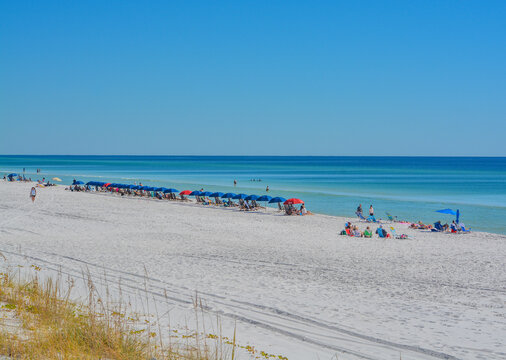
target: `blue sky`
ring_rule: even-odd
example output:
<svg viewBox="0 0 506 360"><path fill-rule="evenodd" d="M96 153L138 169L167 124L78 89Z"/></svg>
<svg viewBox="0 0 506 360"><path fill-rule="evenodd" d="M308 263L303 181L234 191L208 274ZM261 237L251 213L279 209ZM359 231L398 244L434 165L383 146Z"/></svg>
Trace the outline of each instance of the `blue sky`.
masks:
<svg viewBox="0 0 506 360"><path fill-rule="evenodd" d="M0 154L199 154L248 155L457 155L506 156L506 1L185 1L0 1Z"/></svg>

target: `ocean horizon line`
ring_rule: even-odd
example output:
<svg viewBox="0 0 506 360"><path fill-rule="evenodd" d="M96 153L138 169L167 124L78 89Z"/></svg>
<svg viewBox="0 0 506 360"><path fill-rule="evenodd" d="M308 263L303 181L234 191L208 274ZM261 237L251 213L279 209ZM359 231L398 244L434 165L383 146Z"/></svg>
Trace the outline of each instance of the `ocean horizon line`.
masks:
<svg viewBox="0 0 506 360"><path fill-rule="evenodd" d="M506 158L506 155L491 155L487 156L477 155L219 155L208 155L185 154L181 155L175 154L106 154L0 154L1 157L10 157L8 156L19 157L28 156L41 157L45 156L50 157L60 157L64 156L75 157L102 157L106 156L113 157L191 157L227 157L244 158L253 157L257 158L261 157L266 158L271 158L275 157L280 158L481 158L485 159L498 158Z"/></svg>

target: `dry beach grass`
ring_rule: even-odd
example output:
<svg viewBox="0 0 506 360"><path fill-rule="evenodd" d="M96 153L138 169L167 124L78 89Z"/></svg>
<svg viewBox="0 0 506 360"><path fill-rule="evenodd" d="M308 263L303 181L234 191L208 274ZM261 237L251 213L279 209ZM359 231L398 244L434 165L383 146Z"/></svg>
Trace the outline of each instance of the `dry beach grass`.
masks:
<svg viewBox="0 0 506 360"><path fill-rule="evenodd" d="M234 359L234 349L237 344L217 336L204 336L204 342L196 346L194 341L175 341L165 344L161 341L159 330L154 323L149 329L138 316L133 315L125 304L119 303L112 304L97 296L92 280L89 281L88 304L81 304L71 301L72 283L64 289L61 281L50 278L42 280L34 273L29 280L18 280L15 275L1 272L0 277L0 323L0 354L15 359L128 359L203 360ZM37 266L31 267L37 272ZM196 336L188 336L194 340Z"/></svg>

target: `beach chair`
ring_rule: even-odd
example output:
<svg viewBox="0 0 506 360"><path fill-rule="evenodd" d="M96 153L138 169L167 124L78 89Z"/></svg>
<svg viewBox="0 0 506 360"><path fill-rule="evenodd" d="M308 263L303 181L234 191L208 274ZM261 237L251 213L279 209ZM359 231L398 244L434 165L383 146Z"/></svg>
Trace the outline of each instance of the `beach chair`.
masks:
<svg viewBox="0 0 506 360"><path fill-rule="evenodd" d="M390 227L390 230L395 239L407 239L409 238L408 235L404 234L399 235L397 234L395 229L392 227Z"/></svg>
<svg viewBox="0 0 506 360"><path fill-rule="evenodd" d="M471 231L471 229L466 229L464 225L465 224L460 224L460 228L462 233L470 233Z"/></svg>
<svg viewBox="0 0 506 360"><path fill-rule="evenodd" d="M371 215L365 220L368 222L372 222L376 223L377 221L373 215Z"/></svg>
<svg viewBox="0 0 506 360"><path fill-rule="evenodd" d="M431 229L432 232L443 232L444 230L441 223L440 222L436 222L435 224L434 222L434 228Z"/></svg>
<svg viewBox="0 0 506 360"><path fill-rule="evenodd" d="M386 213L387 217L389 221L395 222L397 221L396 218L398 217L395 217L388 213Z"/></svg>

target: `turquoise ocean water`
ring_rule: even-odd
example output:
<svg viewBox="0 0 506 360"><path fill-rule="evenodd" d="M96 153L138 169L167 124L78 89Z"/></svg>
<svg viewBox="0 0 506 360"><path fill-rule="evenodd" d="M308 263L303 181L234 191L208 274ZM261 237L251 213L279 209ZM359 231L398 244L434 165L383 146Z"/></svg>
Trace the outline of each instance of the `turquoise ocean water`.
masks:
<svg viewBox="0 0 506 360"><path fill-rule="evenodd" d="M386 211L401 219L429 222L440 220L452 222L453 217L434 212L443 208L460 209L462 221L471 229L506 234L506 158L450 157L236 157L214 156L0 156L0 174L21 173L26 168L26 176L33 179L59 177L67 184L74 178L87 182L93 180L127 183L140 182L147 185L171 186L181 190L194 190L203 187L207 190L263 195L268 184L270 196L295 197L303 199L311 211L332 215L353 216L357 205L361 202L365 213L372 203L378 218L386 218ZM232 186L234 178L238 183L237 187ZM36 175L37 167L43 171Z"/></svg>

